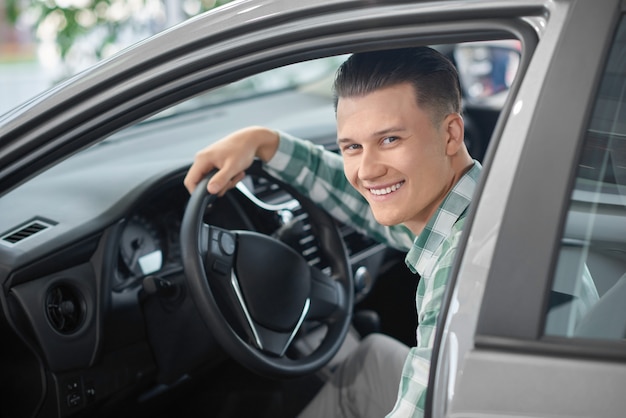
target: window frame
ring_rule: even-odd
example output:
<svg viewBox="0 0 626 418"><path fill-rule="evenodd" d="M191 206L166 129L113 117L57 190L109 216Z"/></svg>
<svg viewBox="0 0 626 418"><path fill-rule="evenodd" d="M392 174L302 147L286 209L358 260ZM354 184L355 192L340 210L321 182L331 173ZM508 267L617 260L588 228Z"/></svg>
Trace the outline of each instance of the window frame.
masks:
<svg viewBox="0 0 626 418"><path fill-rule="evenodd" d="M541 100L535 110L507 202L487 279L477 325L475 344L477 348L533 353L543 353L626 361L626 341L603 341L543 335L549 296L561 246L561 241L585 136L596 101L597 93L622 14L614 12L612 20L589 36L578 29L589 24L581 19L595 19L582 13L571 13L545 77ZM585 66L579 65L577 51L585 50ZM567 167L567 170L555 170L554 167ZM529 206L528 201L542 204Z"/></svg>

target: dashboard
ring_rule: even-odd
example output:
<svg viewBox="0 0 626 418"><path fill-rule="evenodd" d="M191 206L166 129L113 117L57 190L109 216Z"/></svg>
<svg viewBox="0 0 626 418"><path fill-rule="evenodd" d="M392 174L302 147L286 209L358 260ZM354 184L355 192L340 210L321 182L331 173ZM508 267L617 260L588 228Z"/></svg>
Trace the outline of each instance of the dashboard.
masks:
<svg viewBox="0 0 626 418"><path fill-rule="evenodd" d="M125 209L121 215L86 233L69 245L60 245L46 255L12 271L4 281L8 291L2 304L9 310L2 334L14 329L31 331L15 335L5 342L5 348L21 367L9 368L7 374L27 382L35 403L14 405L17 410L30 407L60 409L60 416L70 416L128 391L150 391L154 385L173 385L179 380L219 363L226 357L199 316L186 286L180 246L180 225L189 196L182 184L185 169L178 169L143 184L142 192L123 197ZM252 230L278 238L300 252L308 263L323 270L327 268L307 221L307 215L293 197L267 178L248 176L236 188L215 202L207 213L205 223L232 230ZM344 225L339 225L355 270L366 268L375 277L383 262L386 248ZM45 227L32 233L16 243L36 245L36 240L63 227L56 217L46 219ZM374 283L368 283L355 290L359 299L366 295ZM52 378L43 381L38 377L48 369ZM104 213L116 213L114 203ZM31 366L24 372L24 363ZM62 234L54 238L62 241ZM90 224L98 225L97 219Z"/></svg>

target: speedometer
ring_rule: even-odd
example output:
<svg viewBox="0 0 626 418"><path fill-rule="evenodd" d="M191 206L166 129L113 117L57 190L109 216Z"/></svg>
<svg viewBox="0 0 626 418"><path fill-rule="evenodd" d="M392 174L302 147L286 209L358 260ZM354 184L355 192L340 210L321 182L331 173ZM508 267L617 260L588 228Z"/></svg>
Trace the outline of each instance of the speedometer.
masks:
<svg viewBox="0 0 626 418"><path fill-rule="evenodd" d="M128 220L121 235L120 248L120 256L124 266L130 276L142 276L153 273L161 269L163 262L163 252L162 243L157 228L143 216L135 215Z"/></svg>

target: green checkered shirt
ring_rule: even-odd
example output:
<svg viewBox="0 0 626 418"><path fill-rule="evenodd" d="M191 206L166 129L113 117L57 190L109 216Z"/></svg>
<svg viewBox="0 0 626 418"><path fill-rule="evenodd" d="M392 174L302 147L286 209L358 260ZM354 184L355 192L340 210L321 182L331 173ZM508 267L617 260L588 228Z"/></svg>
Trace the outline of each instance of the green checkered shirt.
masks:
<svg viewBox="0 0 626 418"><path fill-rule="evenodd" d="M446 197L421 234L416 237L404 226L385 227L376 222L365 199L348 183L343 171L343 162L341 156L328 152L313 144L282 133L277 154L265 165L268 172L295 186L297 190L308 196L337 219L378 240L398 249L408 251L405 261L411 271L421 276L417 289L416 304L418 315L417 346L411 348L403 370L397 402L389 417L419 417L423 416L435 327L443 296L459 242L467 211L482 168L478 162L461 178Z"/></svg>

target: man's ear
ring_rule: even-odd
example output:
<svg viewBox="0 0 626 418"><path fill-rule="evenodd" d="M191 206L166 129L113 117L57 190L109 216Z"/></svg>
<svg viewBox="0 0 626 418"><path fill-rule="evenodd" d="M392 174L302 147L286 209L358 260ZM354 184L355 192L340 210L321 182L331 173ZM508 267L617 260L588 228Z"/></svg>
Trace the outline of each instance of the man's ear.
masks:
<svg viewBox="0 0 626 418"><path fill-rule="evenodd" d="M446 136L447 140L446 147L446 151L447 155L451 156L457 153L462 146L464 146L464 121L459 113L451 113L446 116L443 122L443 127L446 131Z"/></svg>

